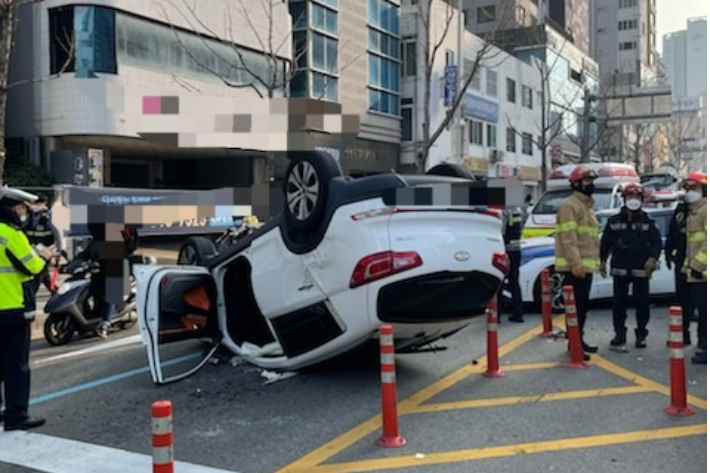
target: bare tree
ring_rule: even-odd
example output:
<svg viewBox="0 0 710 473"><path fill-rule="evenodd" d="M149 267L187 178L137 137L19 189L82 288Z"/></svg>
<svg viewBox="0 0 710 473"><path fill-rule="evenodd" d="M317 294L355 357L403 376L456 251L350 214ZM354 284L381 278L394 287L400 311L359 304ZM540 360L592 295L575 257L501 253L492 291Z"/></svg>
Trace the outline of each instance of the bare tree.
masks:
<svg viewBox="0 0 710 473"><path fill-rule="evenodd" d="M699 133L702 121L697 111L678 111L674 112L672 117L665 127L670 157L670 162L680 171L688 165L684 158L684 154L694 151L693 147L691 144Z"/></svg>
<svg viewBox="0 0 710 473"><path fill-rule="evenodd" d="M43 80L59 77L69 66L73 58L74 46L74 41L69 32L64 32L63 38L59 38L59 42L67 54L68 59L60 68L58 72L46 78L35 78L9 82L10 60L12 49L14 45L14 34L18 25L18 13L21 6L33 3L40 3L44 0L0 0L0 184L2 186L6 159L5 136L5 128L7 116L7 100L9 90L16 86L39 82Z"/></svg>
<svg viewBox="0 0 710 473"><path fill-rule="evenodd" d="M440 84L434 82L434 74L442 48L449 34L455 33L458 11L452 4L454 0L445 1L445 12L443 16L432 14L440 0L419 0L417 6L416 32L422 32L422 40L417 43L419 50L418 59L424 57L423 65L419 68L423 73L417 81L423 81L424 91L421 141L417 143L416 152L417 167L419 172L424 172L430 151L442 134L452 122L467 89L484 63L491 60L503 51L495 48L492 40L495 31L508 19L513 7L512 1L505 3L506 7L493 18L497 25L492 32L482 36L482 45L473 52L473 59L467 69L458 73L457 90L449 108L439 123L433 123L431 106L433 89ZM469 61L465 48L460 54Z"/></svg>

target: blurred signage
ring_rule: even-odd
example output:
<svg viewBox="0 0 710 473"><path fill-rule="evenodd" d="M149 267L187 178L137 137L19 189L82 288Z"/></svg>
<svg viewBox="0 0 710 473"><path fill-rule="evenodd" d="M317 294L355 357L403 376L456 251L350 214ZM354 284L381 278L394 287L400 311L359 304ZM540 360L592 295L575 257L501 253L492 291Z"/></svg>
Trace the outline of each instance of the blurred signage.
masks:
<svg viewBox="0 0 710 473"><path fill-rule="evenodd" d="M444 76L445 80L444 89L444 105L448 107L453 106L457 96L458 92L458 75L457 66L453 65L445 66L445 71Z"/></svg>
<svg viewBox="0 0 710 473"><path fill-rule="evenodd" d="M464 98L464 107L465 115L467 116L479 118L487 121L497 123L499 114L499 106L496 102L490 101L469 93L467 93Z"/></svg>

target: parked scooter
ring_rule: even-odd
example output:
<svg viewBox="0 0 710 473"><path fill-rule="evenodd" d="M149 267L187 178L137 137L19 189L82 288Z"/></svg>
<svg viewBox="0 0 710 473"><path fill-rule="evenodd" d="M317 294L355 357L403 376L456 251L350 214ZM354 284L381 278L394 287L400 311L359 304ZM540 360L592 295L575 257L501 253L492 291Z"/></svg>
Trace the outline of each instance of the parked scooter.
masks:
<svg viewBox="0 0 710 473"><path fill-rule="evenodd" d="M94 334L98 325L102 320L100 310L95 295L91 293L91 278L99 272L99 264L95 261L84 259L76 259L70 263L60 268L59 273L72 275L54 291L45 306L44 311L47 315L44 326L44 336L47 342L53 346L64 345L71 340L75 332L85 335ZM153 256L147 255L134 254L127 257L131 271L131 277L130 294L126 296L122 307L118 307L115 313L111 317L109 330L114 329L129 329L137 322L136 303L136 288L132 273L133 264L156 264L157 260Z"/></svg>

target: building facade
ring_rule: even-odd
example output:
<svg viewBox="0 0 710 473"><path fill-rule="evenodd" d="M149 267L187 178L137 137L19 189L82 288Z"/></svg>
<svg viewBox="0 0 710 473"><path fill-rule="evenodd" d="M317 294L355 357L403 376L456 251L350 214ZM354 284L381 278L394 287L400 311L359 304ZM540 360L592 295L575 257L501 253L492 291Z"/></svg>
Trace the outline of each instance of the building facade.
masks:
<svg viewBox="0 0 710 473"><path fill-rule="evenodd" d="M175 96L182 94L205 94L235 97L279 96L285 93L285 76L291 55L290 18L287 6L276 5L269 17L262 8L256 8L247 23L227 0L200 2L190 11L181 2L145 2L137 0L100 0L79 4L64 0L48 0L41 2L31 2L21 7L10 69L10 82L21 81L9 94L7 131L9 156L24 156L50 169L59 181L80 185L111 185L133 187L156 186L194 188L247 185L253 182L254 161L260 157L258 150L211 148L174 148L157 145L140 138L140 120L129 120L122 109L123 98L142 95ZM284 35L278 50L264 52L259 35L271 29ZM175 133L190 133L200 116L180 122ZM93 168L91 173L73 172L88 165ZM225 16L231 17L231 32L225 25Z"/></svg>
<svg viewBox="0 0 710 473"><path fill-rule="evenodd" d="M536 196L542 176L540 170L541 152L536 144L541 110L539 99L540 79L533 66L493 47L482 60L461 102L463 121L453 120L430 149L425 170L444 162L464 165L481 178L504 177L519 177L529 192ZM422 126L425 115L425 82L424 65L432 50L425 52L424 24L420 19L418 6L405 6L402 11L403 71L402 88L402 165L413 169L417 164L417 155L424 140ZM432 2L431 48L443 37L439 51L433 57L429 111L432 134L443 121L448 110L445 84L446 68L457 63L458 40L455 15L447 32L444 36L448 5L444 2ZM464 75L473 69L477 54L485 45L484 40L466 30L462 38ZM463 141L463 152L459 151L459 142Z"/></svg>

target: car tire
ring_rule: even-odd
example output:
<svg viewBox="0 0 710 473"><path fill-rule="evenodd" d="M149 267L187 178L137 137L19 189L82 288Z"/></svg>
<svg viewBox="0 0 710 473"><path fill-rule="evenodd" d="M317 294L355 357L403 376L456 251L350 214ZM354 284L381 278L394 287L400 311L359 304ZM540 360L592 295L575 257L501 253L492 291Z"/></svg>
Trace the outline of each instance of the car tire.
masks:
<svg viewBox="0 0 710 473"><path fill-rule="evenodd" d="M285 208L285 216L288 226L296 230L308 230L318 227L325 214L329 185L331 179L342 175L339 166L330 155L320 152L310 152L308 153L299 153L289 158L291 161L286 172L284 182Z"/></svg>
<svg viewBox="0 0 710 473"><path fill-rule="evenodd" d="M205 264L209 258L217 252L214 243L209 238L200 236L194 236L187 239L181 246L178 254L177 265L186 265L201 266Z"/></svg>
<svg viewBox="0 0 710 473"><path fill-rule="evenodd" d="M54 313L49 315L46 319L43 327L45 340L52 346L59 346L67 344L73 337L75 330L74 321L69 313L62 313L60 314Z"/></svg>
<svg viewBox="0 0 710 473"><path fill-rule="evenodd" d="M442 176L455 177L472 180L476 180L476 179L472 172L464 166L457 164L444 163L434 166L425 174L430 175L435 175Z"/></svg>
<svg viewBox="0 0 710 473"><path fill-rule="evenodd" d="M563 275L554 270L554 266L551 266L546 269L548 269L550 277L552 312L555 313L564 313L565 309L564 305L563 286ZM535 282L533 290L534 303L536 308L541 311L542 307L541 302L541 275L539 275Z"/></svg>

